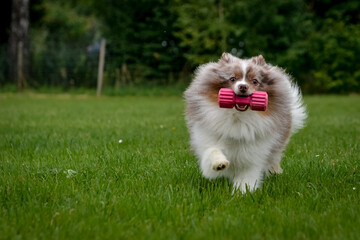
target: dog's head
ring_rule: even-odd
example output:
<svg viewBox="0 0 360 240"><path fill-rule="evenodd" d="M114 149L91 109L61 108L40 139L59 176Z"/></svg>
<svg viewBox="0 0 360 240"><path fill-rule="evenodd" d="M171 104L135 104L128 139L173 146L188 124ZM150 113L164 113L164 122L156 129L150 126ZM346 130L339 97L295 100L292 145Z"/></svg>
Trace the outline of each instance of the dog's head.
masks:
<svg viewBox="0 0 360 240"><path fill-rule="evenodd" d="M199 66L195 73L195 77L189 88L185 91L185 96L187 103L187 113L194 116L201 113L200 109L205 105L203 100L209 100L213 105L211 106L218 106L218 93L221 88L231 88L237 95L244 96L250 95L255 91L263 91L268 93L268 104L265 112L258 112L260 115L269 117L280 111L285 115L290 111L287 106L289 101L288 98L294 94L290 92L292 83L291 78L284 70L276 66L271 65L265 61L264 57L260 55L249 59L240 59L228 53L223 53L220 59L216 62L212 62ZM232 114L232 111L227 111Z"/></svg>
<svg viewBox="0 0 360 240"><path fill-rule="evenodd" d="M232 88L236 95L242 96L246 96L251 95L255 91L265 91L266 87L269 83L266 78L266 71L267 65L262 55L245 60L235 57L228 53L223 53L221 57L218 62L219 66L218 70L219 80L223 83L224 87Z"/></svg>
<svg viewBox="0 0 360 240"><path fill-rule="evenodd" d="M214 102L217 102L218 93L221 88L230 88L239 96L249 96L255 91L264 91L270 94L272 90L274 93L275 84L278 78L282 76L276 73L280 71L278 68L266 63L262 55L257 56L249 59L240 59L228 53L223 53L220 59L216 62L205 64L199 67L196 72L195 83L200 94L205 95Z"/></svg>

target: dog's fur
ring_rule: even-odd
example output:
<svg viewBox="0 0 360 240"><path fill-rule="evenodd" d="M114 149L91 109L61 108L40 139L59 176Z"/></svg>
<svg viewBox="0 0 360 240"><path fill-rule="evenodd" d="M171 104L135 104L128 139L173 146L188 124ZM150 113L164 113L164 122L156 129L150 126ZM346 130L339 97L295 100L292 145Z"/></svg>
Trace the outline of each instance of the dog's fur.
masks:
<svg viewBox="0 0 360 240"><path fill-rule="evenodd" d="M191 138L191 146L198 158L203 175L207 178L228 177L233 183L234 191L239 190L244 193L248 190L252 191L260 187L264 174L271 173L283 173L280 164L282 153L289 141L290 136L303 126L307 114L303 105L300 90L283 69L267 63L261 55L250 59L240 59L224 52L218 62L213 62L202 65L196 70L194 80L185 92L186 108L186 118ZM222 88L232 88L237 95L250 95L254 90L268 92L268 106L265 112L248 110L242 112L235 109L218 108L218 92ZM239 85L247 85L246 92L240 90Z"/></svg>

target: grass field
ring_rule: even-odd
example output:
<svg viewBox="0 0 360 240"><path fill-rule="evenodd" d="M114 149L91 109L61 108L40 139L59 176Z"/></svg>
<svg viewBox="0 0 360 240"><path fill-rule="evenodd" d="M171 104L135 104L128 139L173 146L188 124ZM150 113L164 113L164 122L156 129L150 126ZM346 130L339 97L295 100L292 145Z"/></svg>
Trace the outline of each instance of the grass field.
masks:
<svg viewBox="0 0 360 240"><path fill-rule="evenodd" d="M196 159L189 150L188 143L189 138L183 116L184 103L180 97L104 97L99 99L83 95L0 94L0 239L360 239L360 96L313 96L305 98L309 114L307 127L293 137L285 153L282 165L285 173L267 178L262 189L252 194L232 195L229 183L223 179L208 181L201 176Z"/></svg>

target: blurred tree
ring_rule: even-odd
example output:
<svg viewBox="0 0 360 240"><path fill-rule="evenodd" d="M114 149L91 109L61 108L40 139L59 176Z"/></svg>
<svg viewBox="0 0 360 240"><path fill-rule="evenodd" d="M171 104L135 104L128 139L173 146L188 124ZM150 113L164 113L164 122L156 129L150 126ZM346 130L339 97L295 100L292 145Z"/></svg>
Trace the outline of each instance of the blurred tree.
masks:
<svg viewBox="0 0 360 240"><path fill-rule="evenodd" d="M23 88L29 73L29 60L28 62L29 54L29 4L29 0L12 0L11 23L10 35L9 44L9 56L11 64L9 64L10 68L10 75L12 80L15 81L20 91ZM22 69L18 69L18 64L17 64L19 59L22 59L22 63L23 64L19 65ZM17 76L20 72L22 77Z"/></svg>
<svg viewBox="0 0 360 240"><path fill-rule="evenodd" d="M235 3L231 5L229 17L229 21L234 25L241 26L245 29L240 36L240 38L244 57L251 57L259 54L263 54L267 60L273 63L279 63L286 52L293 44L302 39L309 33L309 15L307 11L306 6L303 0L280 0L272 1L270 5L266 0L248 0Z"/></svg>
<svg viewBox="0 0 360 240"><path fill-rule="evenodd" d="M359 28L359 18L360 2L355 0L345 1L335 1L321 0L306 2L302 0L281 0L271 1L271 4L263 0L245 0L241 1L219 0L198 1L190 0L177 0L176 10L179 16L176 23L180 30L175 33L181 40L181 44L188 50L185 56L194 66L212 60L216 60L224 49L239 57L246 58L263 53L267 61L287 69L303 87L306 92L329 92L344 93L354 91L360 92L359 63L356 59L359 54Z"/></svg>
<svg viewBox="0 0 360 240"><path fill-rule="evenodd" d="M186 52L184 55L191 64L196 65L204 63L209 61L218 59L223 51L229 51L229 36L234 34L236 38L244 32L244 27L240 25L237 26L228 21L229 11L231 8L231 1L225 0L210 0L206 1L188 0L177 0L173 8L176 13L179 16L176 22L176 27L180 30L174 33L181 41L181 46L185 48Z"/></svg>
<svg viewBox="0 0 360 240"><path fill-rule="evenodd" d="M94 7L98 16L103 22L105 26L104 32L105 36L108 41L108 53L113 60L111 73L115 75L115 68L121 68L125 63L130 73L132 81L136 83L141 83L152 82L162 84L170 82L177 77L183 66L183 60L179 41L174 35L175 28L174 23L176 16L170 11L172 2L167 0L153 0L155 1L141 0L136 1L128 0L119 1L115 0L107 0L105 1L94 1Z"/></svg>
<svg viewBox="0 0 360 240"><path fill-rule="evenodd" d="M37 81L38 85L59 86L66 88L73 86L95 87L96 83L96 66L98 53L93 54L88 51L90 46L97 34L97 23L94 17L80 14L76 5L72 5L66 1L58 1L46 0L39 2L36 6L36 10L43 13L40 20L34 27L31 32L32 44L32 56L33 60L32 69L32 75ZM88 66L89 60L93 61L92 65Z"/></svg>
<svg viewBox="0 0 360 240"><path fill-rule="evenodd" d="M272 1L270 5L263 0L234 1L228 0L211 0L207 1L183 0L178 0L176 10L179 16L177 24L180 30L175 34L182 40L181 44L189 50L185 55L189 61L194 64L204 63L210 59L216 59L220 57L222 51L227 51L239 57L249 57L260 54L264 54L266 58L272 62L278 62L292 44L307 33L306 6L302 0L282 0Z"/></svg>
<svg viewBox="0 0 360 240"><path fill-rule="evenodd" d="M360 67L356 57L360 55L360 0L342 0L275 0L270 2L263 0L208 0L204 1L188 0L106 0L102 1L90 0L31 0L30 12L32 28L30 32L31 44L31 73L37 85L75 86L96 87L96 66L98 58L99 40L104 36L107 41L107 49L105 65L105 85L132 84L166 84L173 83L178 79L187 79L192 71L200 64L218 59L224 50L242 58L248 58L262 53L268 62L281 66L293 75L306 92L337 93L360 92ZM3 69L7 62L0 47L0 72L0 78L4 79L7 73ZM18 2L29 0L12 0ZM6 36L6 31L0 36ZM2 85L6 82L0 79Z"/></svg>
<svg viewBox="0 0 360 240"><path fill-rule="evenodd" d="M9 40L10 27L11 21L11 1L4 1L1 8L0 9L0 15L2 16L2 20L0 22L0 86L4 84L4 83L8 81L9 64L8 60L9 48L8 50L7 44Z"/></svg>
<svg viewBox="0 0 360 240"><path fill-rule="evenodd" d="M0 44L4 44L8 42L9 38L10 27L11 21L11 11L8 11L11 9L12 3L11 1L4 1L1 10L0 8L0 13L2 17L2 21L0 21Z"/></svg>
<svg viewBox="0 0 360 240"><path fill-rule="evenodd" d="M355 0L341 1L316 0L308 3L309 9L312 14L311 21L310 30L307 37L299 39L289 50L284 58L289 62L290 68L294 73L295 76L299 79L304 91L308 93L339 93L360 92L360 62L357 60L360 53L360 2Z"/></svg>

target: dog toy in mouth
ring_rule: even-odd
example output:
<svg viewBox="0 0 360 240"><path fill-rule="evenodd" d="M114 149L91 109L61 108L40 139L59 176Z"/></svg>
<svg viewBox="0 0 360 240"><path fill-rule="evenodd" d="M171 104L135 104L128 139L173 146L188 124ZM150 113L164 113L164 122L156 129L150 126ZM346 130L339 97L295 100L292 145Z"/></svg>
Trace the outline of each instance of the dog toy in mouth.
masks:
<svg viewBox="0 0 360 240"><path fill-rule="evenodd" d="M268 101L268 96L266 92L260 91L255 91L249 96L238 96L234 93L232 89L226 88L221 88L218 94L218 99L219 107L222 108L231 108L235 107L238 111L246 111L250 105L250 109L256 111L265 111L267 107Z"/></svg>

